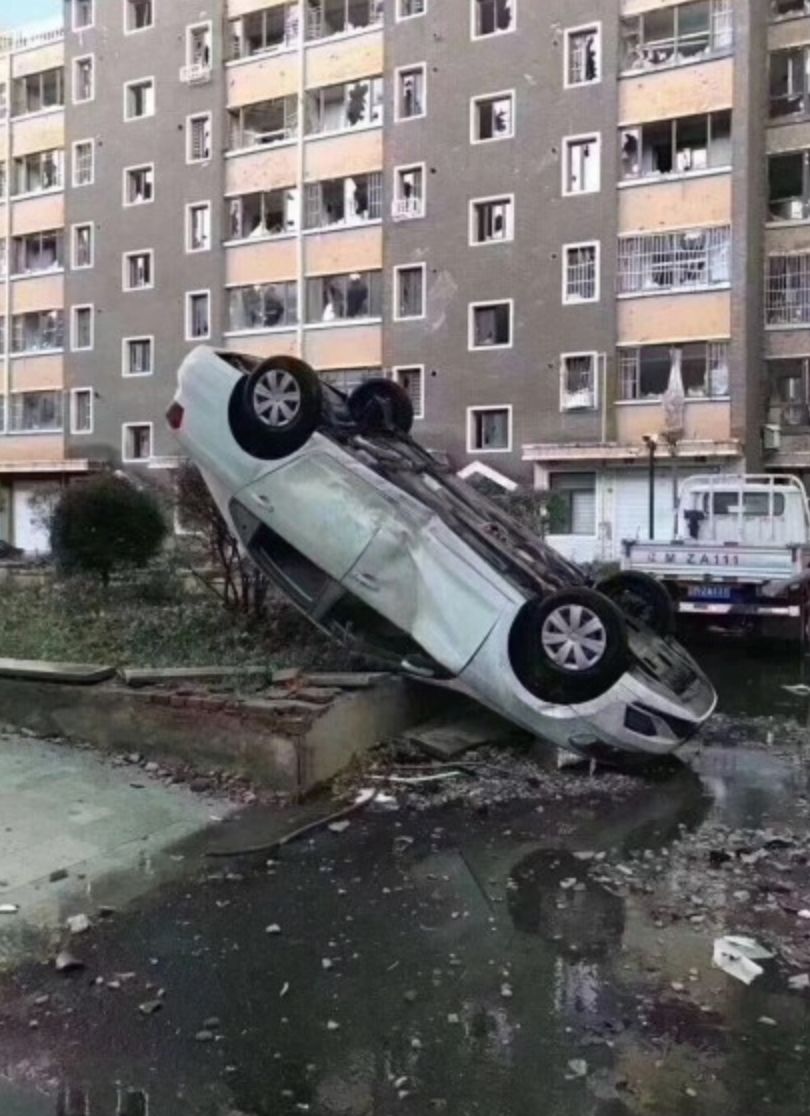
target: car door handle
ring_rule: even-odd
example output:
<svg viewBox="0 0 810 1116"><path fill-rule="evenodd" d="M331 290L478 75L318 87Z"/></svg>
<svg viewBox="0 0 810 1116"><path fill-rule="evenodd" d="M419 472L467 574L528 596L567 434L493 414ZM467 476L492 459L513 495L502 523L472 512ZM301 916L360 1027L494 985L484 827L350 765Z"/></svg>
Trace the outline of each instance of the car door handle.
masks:
<svg viewBox="0 0 810 1116"><path fill-rule="evenodd" d="M365 587L373 591L379 590L379 585L377 580L373 575L363 572L359 572L352 575L353 579L357 581Z"/></svg>

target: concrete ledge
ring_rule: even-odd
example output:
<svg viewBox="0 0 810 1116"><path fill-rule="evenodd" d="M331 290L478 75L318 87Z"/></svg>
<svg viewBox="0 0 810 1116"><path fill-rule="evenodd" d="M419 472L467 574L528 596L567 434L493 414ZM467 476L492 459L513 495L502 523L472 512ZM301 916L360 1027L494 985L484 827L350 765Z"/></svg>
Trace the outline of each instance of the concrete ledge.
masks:
<svg viewBox="0 0 810 1116"><path fill-rule="evenodd" d="M301 702L227 699L216 695L140 691L109 682L92 688L0 677L0 723L45 735L88 743L112 754L136 751L152 759L187 763L204 770L214 767L232 770L264 786L300 796L336 776L357 757L385 738L398 735L435 713L447 699L443 692L389 676L370 688L341 696L327 706L313 706Z"/></svg>
<svg viewBox="0 0 810 1116"><path fill-rule="evenodd" d="M94 685L112 678L115 673L114 668L107 666L10 659L0 659L0 678L11 678L42 681L52 683L70 683L78 685Z"/></svg>

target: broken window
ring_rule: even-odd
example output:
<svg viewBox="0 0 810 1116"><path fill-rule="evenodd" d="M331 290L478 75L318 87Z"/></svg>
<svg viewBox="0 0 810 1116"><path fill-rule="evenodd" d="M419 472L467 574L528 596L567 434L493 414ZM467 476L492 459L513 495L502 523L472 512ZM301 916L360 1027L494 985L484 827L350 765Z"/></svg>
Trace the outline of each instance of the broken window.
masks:
<svg viewBox="0 0 810 1116"><path fill-rule="evenodd" d="M71 391L71 434L87 434L93 432L93 411L94 393L92 389L86 388L78 388Z"/></svg>
<svg viewBox="0 0 810 1116"><path fill-rule="evenodd" d="M14 160L14 195L33 193L63 188L63 152L58 149L33 153Z"/></svg>
<svg viewBox="0 0 810 1116"><path fill-rule="evenodd" d="M593 83L600 80L600 33L598 25L566 31L566 85L573 86Z"/></svg>
<svg viewBox="0 0 810 1116"><path fill-rule="evenodd" d="M799 16L810 13L810 0L770 0L770 8L772 16L776 19L785 18L793 16Z"/></svg>
<svg viewBox="0 0 810 1116"><path fill-rule="evenodd" d="M597 192L600 188L600 144L598 135L567 138L564 143L564 190L566 194L587 193Z"/></svg>
<svg viewBox="0 0 810 1116"><path fill-rule="evenodd" d="M731 0L696 0L692 2L654 10L621 19L621 64L623 70L655 69L668 66L686 64L729 50L732 46L733 28Z"/></svg>
<svg viewBox="0 0 810 1116"><path fill-rule="evenodd" d="M598 244L594 243L567 245L564 252L564 271L563 304L598 301L599 295L598 256L599 258Z"/></svg>
<svg viewBox="0 0 810 1116"><path fill-rule="evenodd" d="M808 111L808 94L810 90L810 48L800 47L787 50L772 52L769 57L769 105L771 118L806 115Z"/></svg>
<svg viewBox="0 0 810 1116"><path fill-rule="evenodd" d="M152 165L139 167L127 168L125 172L125 204L129 206L148 203L154 200L154 169Z"/></svg>
<svg viewBox="0 0 810 1116"><path fill-rule="evenodd" d="M62 310L55 309L13 315L12 320L12 353L23 353L62 350L64 342L64 316Z"/></svg>
<svg viewBox="0 0 810 1116"><path fill-rule="evenodd" d="M307 279L307 321L311 323L358 319L376 319L382 317L382 284L380 271L367 271L317 277Z"/></svg>
<svg viewBox="0 0 810 1116"><path fill-rule="evenodd" d="M93 306L75 306L72 313L72 347L73 351L89 350L93 349Z"/></svg>
<svg viewBox="0 0 810 1116"><path fill-rule="evenodd" d="M550 478L550 487L555 507L555 521L553 527L553 534L568 535L591 536L596 535L597 519L596 496L596 475L592 473L553 473Z"/></svg>
<svg viewBox="0 0 810 1116"><path fill-rule="evenodd" d="M790 427L803 427L810 426L810 357L802 357L770 360L768 364L769 404L773 418L783 426Z"/></svg>
<svg viewBox="0 0 810 1116"><path fill-rule="evenodd" d="M211 246L211 208L207 201L190 205L187 210L187 233L186 237L187 251L192 252L208 251Z"/></svg>
<svg viewBox="0 0 810 1116"><path fill-rule="evenodd" d="M126 0L125 28L127 32L142 30L151 27L154 21L153 0Z"/></svg>
<svg viewBox="0 0 810 1116"><path fill-rule="evenodd" d="M9 428L11 433L28 433L61 432L63 424L63 397L61 391L49 390L16 393L10 396L10 421Z"/></svg>
<svg viewBox="0 0 810 1116"><path fill-rule="evenodd" d="M59 67L14 79L12 87L12 115L17 116L29 114L64 105L64 68Z"/></svg>
<svg viewBox="0 0 810 1116"><path fill-rule="evenodd" d="M594 409L596 407L597 353L580 353L578 354L564 354L561 360L561 411Z"/></svg>
<svg viewBox="0 0 810 1116"><path fill-rule="evenodd" d="M424 116L426 111L425 100L425 91L426 75L425 64L400 69L397 73L397 81L396 120L404 120Z"/></svg>
<svg viewBox="0 0 810 1116"><path fill-rule="evenodd" d="M148 423L141 423L137 424L124 424L122 431L122 455L124 462L132 462L148 460L152 457L152 426Z"/></svg>
<svg viewBox="0 0 810 1116"><path fill-rule="evenodd" d="M150 79L142 79L128 83L125 88L125 120L132 120L154 115L155 109L154 80Z"/></svg>
<svg viewBox="0 0 810 1116"><path fill-rule="evenodd" d="M395 220L418 218L423 217L425 212L424 173L424 166L395 168L394 191L392 214Z"/></svg>
<svg viewBox="0 0 810 1116"><path fill-rule="evenodd" d="M74 60L74 70L73 99L75 103L87 102L93 99L94 93L94 62L92 57L85 57Z"/></svg>
<svg viewBox="0 0 810 1116"><path fill-rule="evenodd" d="M306 184L305 227L311 229L381 220L382 214L382 173L375 173L358 175Z"/></svg>
<svg viewBox="0 0 810 1116"><path fill-rule="evenodd" d="M514 11L516 0L472 0L473 8L473 37L478 38L506 32L512 30L514 25Z"/></svg>
<svg viewBox="0 0 810 1116"><path fill-rule="evenodd" d="M798 253L790 255L770 256L767 261L766 280L766 325L785 325L810 324L810 253Z"/></svg>
<svg viewBox="0 0 810 1116"><path fill-rule="evenodd" d="M659 400L668 392L674 392L686 398L725 398L729 393L728 346L726 342L688 342L674 345L652 345L619 350L619 399L624 400Z"/></svg>
<svg viewBox="0 0 810 1116"><path fill-rule="evenodd" d="M201 80L205 73L210 70L212 62L212 32L210 23L204 23L192 26L187 29L186 50L186 60L189 70L186 80Z"/></svg>
<svg viewBox="0 0 810 1116"><path fill-rule="evenodd" d="M74 31L82 30L93 26L94 20L94 0L73 0L73 7L72 26Z"/></svg>
<svg viewBox="0 0 810 1116"><path fill-rule="evenodd" d="M319 134L347 130L351 128L381 124L383 116L383 78L377 77L323 87L307 93L307 134Z"/></svg>
<svg viewBox="0 0 810 1116"><path fill-rule="evenodd" d="M514 97L512 93L506 93L476 98L473 102L473 141L480 142L510 138L513 134Z"/></svg>
<svg viewBox="0 0 810 1116"><path fill-rule="evenodd" d="M187 310L186 335L188 340L198 340L210 337L210 292L193 292L187 295Z"/></svg>
<svg viewBox="0 0 810 1116"><path fill-rule="evenodd" d="M394 275L395 279L394 290L395 320L419 319L425 317L425 264L420 264L402 266L395 268Z"/></svg>
<svg viewBox="0 0 810 1116"><path fill-rule="evenodd" d="M471 243L476 244L484 244L494 242L512 240L514 235L514 199L510 197L487 199L471 202Z"/></svg>
<svg viewBox="0 0 810 1116"><path fill-rule="evenodd" d="M397 19L401 20L423 15L426 10L426 4L427 0L397 0Z"/></svg>
<svg viewBox="0 0 810 1116"><path fill-rule="evenodd" d="M727 284L730 280L730 228L722 227L644 234L620 238L618 252L618 294L659 293L672 290L698 289Z"/></svg>
<svg viewBox="0 0 810 1116"><path fill-rule="evenodd" d="M511 447L511 407L473 407L468 410L468 452L508 451Z"/></svg>
<svg viewBox="0 0 810 1116"><path fill-rule="evenodd" d="M232 150L271 145L293 138L297 135L298 124L297 99L294 95L250 104L229 111L230 129L230 146Z"/></svg>
<svg viewBox="0 0 810 1116"><path fill-rule="evenodd" d="M14 238L12 248L13 252L12 275L30 274L52 270L57 270L63 268L63 230L41 231Z"/></svg>
<svg viewBox="0 0 810 1116"><path fill-rule="evenodd" d="M392 379L406 391L412 404L415 418L420 419L424 417L424 370L420 365L411 367L398 367L392 370Z"/></svg>
<svg viewBox="0 0 810 1116"><path fill-rule="evenodd" d="M73 226L72 255L72 269L92 268L94 260L94 232L93 225L88 223Z"/></svg>
<svg viewBox="0 0 810 1116"><path fill-rule="evenodd" d="M768 156L768 210L770 219L780 221L800 221L810 217L810 151L797 151Z"/></svg>
<svg viewBox="0 0 810 1116"><path fill-rule="evenodd" d="M729 166L731 162L731 111L723 111L654 122L620 130L620 171L622 179L645 178L698 172L717 167Z"/></svg>
<svg viewBox="0 0 810 1116"><path fill-rule="evenodd" d="M298 323L298 290L296 281L256 284L230 289L229 294L229 328L233 331L250 331L292 327Z"/></svg>
<svg viewBox="0 0 810 1116"><path fill-rule="evenodd" d="M153 255L151 251L126 253L124 257L124 290L130 290L146 289L153 285Z"/></svg>
<svg viewBox="0 0 810 1116"><path fill-rule="evenodd" d="M152 338L127 338L124 342L124 360L123 375L128 376L150 375L153 371L153 355L154 343Z"/></svg>
<svg viewBox="0 0 810 1116"><path fill-rule="evenodd" d="M511 301L470 304L470 334L469 345L470 349L508 347L512 345L513 309Z"/></svg>
<svg viewBox="0 0 810 1116"><path fill-rule="evenodd" d="M90 185L94 182L94 140L89 140L74 142L73 149L73 162L72 181L74 187Z"/></svg>
<svg viewBox="0 0 810 1116"><path fill-rule="evenodd" d="M236 240L256 240L295 232L299 226L299 192L295 187L253 193L230 199L229 206L229 238Z"/></svg>
<svg viewBox="0 0 810 1116"><path fill-rule="evenodd" d="M234 59L248 57L261 52L277 50L294 45L298 39L299 19L298 2L282 4L249 13L237 19L231 20L229 24L231 40L230 57Z"/></svg>
<svg viewBox="0 0 810 1116"><path fill-rule="evenodd" d="M306 0L306 36L308 40L316 40L365 28L380 23L383 17L383 0Z"/></svg>
<svg viewBox="0 0 810 1116"><path fill-rule="evenodd" d="M187 148L186 157L188 163L204 162L211 158L211 116L209 112L191 117L188 122L187 135Z"/></svg>

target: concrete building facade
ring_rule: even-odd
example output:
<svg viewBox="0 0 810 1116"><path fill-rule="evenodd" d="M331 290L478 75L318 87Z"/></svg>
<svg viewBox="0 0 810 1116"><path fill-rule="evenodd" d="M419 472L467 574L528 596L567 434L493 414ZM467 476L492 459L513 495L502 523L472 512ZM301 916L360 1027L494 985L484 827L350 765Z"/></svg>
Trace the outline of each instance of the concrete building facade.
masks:
<svg viewBox="0 0 810 1116"><path fill-rule="evenodd" d="M62 68L61 103L10 117L6 122L7 166L19 152L63 150L64 178L35 200L14 188L5 205L6 245L31 231L31 259L51 249L37 234L60 230L64 255L44 276L6 279L7 319L35 338L41 320L19 316L62 310L64 351L5 352L3 393L12 416L22 387L59 394L61 428L18 432L4 419L0 464L7 488L30 492L32 471L52 478L110 463L161 471L176 464L162 418L179 361L200 340L260 354L299 353L332 382L349 389L369 375L390 374L414 399L417 437L463 467L552 491L552 540L577 559L615 558L624 538L646 534L650 445L656 461L656 533L671 533L677 481L692 472L770 469L810 472L810 0L440 0L66 0L64 33L32 44L19 35L1 60L10 89L19 74ZM14 524L0 512L0 533L30 545L32 528Z"/></svg>

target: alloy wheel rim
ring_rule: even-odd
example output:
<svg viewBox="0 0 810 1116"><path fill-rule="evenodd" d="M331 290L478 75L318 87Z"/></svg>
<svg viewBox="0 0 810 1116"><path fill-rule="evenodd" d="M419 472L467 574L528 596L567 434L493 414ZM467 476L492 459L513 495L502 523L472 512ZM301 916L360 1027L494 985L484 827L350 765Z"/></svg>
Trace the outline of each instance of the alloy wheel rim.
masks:
<svg viewBox="0 0 810 1116"><path fill-rule="evenodd" d="M579 673L595 667L604 656L607 646L607 632L604 624L594 611L586 606L577 604L561 605L549 614L542 626L541 635L542 646L549 659L559 667L572 673Z"/></svg>
<svg viewBox="0 0 810 1116"><path fill-rule="evenodd" d="M266 425L274 429L282 429L289 426L297 418L302 406L301 390L295 378L287 371L280 369L270 369L258 379L253 392L253 409L258 419Z"/></svg>

